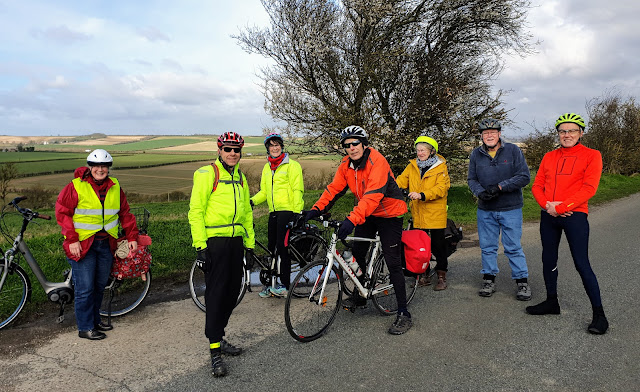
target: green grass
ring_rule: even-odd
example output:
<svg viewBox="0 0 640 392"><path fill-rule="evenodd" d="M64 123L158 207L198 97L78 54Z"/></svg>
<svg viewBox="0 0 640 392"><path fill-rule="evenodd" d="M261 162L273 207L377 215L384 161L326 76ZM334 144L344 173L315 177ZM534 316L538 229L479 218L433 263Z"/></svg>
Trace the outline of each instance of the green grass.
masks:
<svg viewBox="0 0 640 392"><path fill-rule="evenodd" d="M151 153L121 154L113 153L114 169L152 167L176 163L206 160L211 158L211 153L195 153L189 154L183 153L179 154ZM30 161L23 161L15 163L20 176L29 176L67 172L72 173L77 167L86 166L86 156L83 154L64 154L68 158L62 159L38 159ZM59 157L61 153L36 153L35 154L54 154ZM76 155L74 158L70 155Z"/></svg>
<svg viewBox="0 0 640 392"><path fill-rule="evenodd" d="M161 148L171 147L184 145L201 142L202 141L209 141L213 139L213 137L208 138L204 136L200 136L198 137L156 137L151 139L117 144L104 144L80 145L71 143L63 144L55 144L47 145L45 149L52 150L79 150L77 149L91 150L101 148L105 149L110 152L146 151Z"/></svg>

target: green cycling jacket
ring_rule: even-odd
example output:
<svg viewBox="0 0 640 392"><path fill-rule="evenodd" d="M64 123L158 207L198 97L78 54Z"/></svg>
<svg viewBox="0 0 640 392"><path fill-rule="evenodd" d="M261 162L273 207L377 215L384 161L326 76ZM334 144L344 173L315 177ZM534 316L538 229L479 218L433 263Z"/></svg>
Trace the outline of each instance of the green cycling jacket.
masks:
<svg viewBox="0 0 640 392"><path fill-rule="evenodd" d="M288 153L275 171L271 170L269 161L266 163L263 169L261 177L260 191L254 195L251 199L255 205L260 204L266 200L269 207L269 212L280 211L291 211L299 214L304 207L303 195L304 191L304 185L302 171L301 167L299 163L289 158Z"/></svg>
<svg viewBox="0 0 640 392"><path fill-rule="evenodd" d="M206 248L208 237L229 237L242 236L245 247L251 249L255 248L255 240L252 211L250 204L249 189L245 176L238 169L238 165L234 166L233 177L223 166L219 159L213 163L218 167L220 175L216 190L213 191L215 176L214 168L210 165L201 167L194 172L193 185L188 216L193 241L192 245L198 250Z"/></svg>

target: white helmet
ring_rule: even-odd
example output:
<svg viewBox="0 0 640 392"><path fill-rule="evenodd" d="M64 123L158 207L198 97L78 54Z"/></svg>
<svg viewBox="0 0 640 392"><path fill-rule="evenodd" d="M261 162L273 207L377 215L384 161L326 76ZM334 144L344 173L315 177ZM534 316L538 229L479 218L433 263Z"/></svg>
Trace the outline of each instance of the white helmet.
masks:
<svg viewBox="0 0 640 392"><path fill-rule="evenodd" d="M87 158L87 162L88 166L112 166L113 162L113 158L106 150L102 149L97 149L91 152Z"/></svg>

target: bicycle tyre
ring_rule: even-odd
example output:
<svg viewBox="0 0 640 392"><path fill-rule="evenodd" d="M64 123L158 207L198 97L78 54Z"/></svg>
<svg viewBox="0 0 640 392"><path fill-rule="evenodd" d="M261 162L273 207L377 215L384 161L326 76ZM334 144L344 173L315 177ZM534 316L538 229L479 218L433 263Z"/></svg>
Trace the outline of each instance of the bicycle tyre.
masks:
<svg viewBox="0 0 640 392"><path fill-rule="evenodd" d="M190 271L189 287L191 298L197 307L204 312L206 312L205 295L206 284L205 279L205 273L198 267L194 261ZM241 302L247 290L246 280L247 272L243 267L242 281L241 282L242 286L236 302L236 306Z"/></svg>
<svg viewBox="0 0 640 392"><path fill-rule="evenodd" d="M317 262L306 265L300 272L293 282L285 304L285 323L288 331L295 340L302 342L309 342L315 340L324 335L335 319L340 307L342 295L342 279L335 264L329 271L326 262ZM322 290L322 286L326 275L329 274L327 284L324 291L322 299L316 297ZM294 291L298 294L306 293L305 296L293 295Z"/></svg>
<svg viewBox="0 0 640 392"><path fill-rule="evenodd" d="M23 268L12 262L9 266L9 272L0 291L0 330L8 325L17 317L24 307L28 299L30 299L31 287L30 281ZM4 272L4 260L0 266L0 277Z"/></svg>
<svg viewBox="0 0 640 392"><path fill-rule="evenodd" d="M374 263L372 281L374 285L374 290L384 289L382 291L371 295L374 305L382 315L388 316L396 314L398 309L395 291L390 280L390 275L384 258L381 254ZM403 273L405 280L405 285L407 305L411 302L415 295L418 284L418 277L414 274L407 275Z"/></svg>
<svg viewBox="0 0 640 392"><path fill-rule="evenodd" d="M311 263L325 261L328 247L325 239L316 234L304 233L302 234L293 236L290 240L288 249L291 260L291 277L290 282L292 282L298 274L305 266ZM294 290L293 295L298 296L303 295ZM290 288L294 287L290 284Z"/></svg>
<svg viewBox="0 0 640 392"><path fill-rule="evenodd" d="M148 294L152 276L150 270L144 275L146 279L143 280L142 277L135 278L119 279L111 277L104 291L103 298L100 308L100 315L105 317L109 315L109 304L110 296L113 295L111 303L111 317L117 317L122 316L130 312L139 306Z"/></svg>
<svg viewBox="0 0 640 392"><path fill-rule="evenodd" d="M317 234L309 233L305 233L292 236L289 242L289 254L293 265L294 263L298 263L302 269L307 264L325 260L328 247L326 240Z"/></svg>

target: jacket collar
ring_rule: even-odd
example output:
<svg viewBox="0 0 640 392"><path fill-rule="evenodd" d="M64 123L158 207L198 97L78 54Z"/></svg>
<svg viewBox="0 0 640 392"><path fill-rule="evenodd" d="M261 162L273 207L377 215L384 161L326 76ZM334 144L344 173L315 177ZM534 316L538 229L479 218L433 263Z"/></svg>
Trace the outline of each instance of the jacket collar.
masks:
<svg viewBox="0 0 640 392"><path fill-rule="evenodd" d="M369 156L371 151L369 147L366 147L361 158L358 163L356 167L355 163L354 165L355 161L351 160L347 155L346 159L348 160L350 168L355 169L361 170L365 168L366 164L366 163L369 159Z"/></svg>

